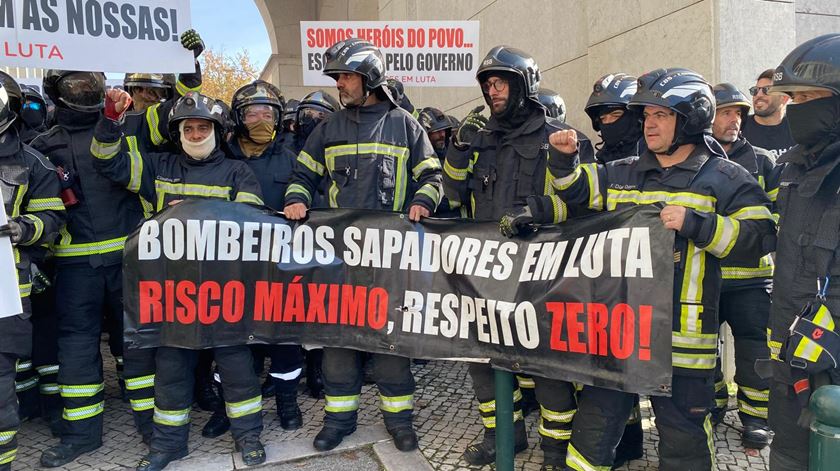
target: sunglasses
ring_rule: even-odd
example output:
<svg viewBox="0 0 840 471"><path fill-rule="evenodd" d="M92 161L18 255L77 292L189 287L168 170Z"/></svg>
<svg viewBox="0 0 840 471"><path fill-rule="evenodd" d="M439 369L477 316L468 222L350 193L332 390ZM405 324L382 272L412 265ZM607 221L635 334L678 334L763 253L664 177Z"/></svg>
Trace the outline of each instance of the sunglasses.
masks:
<svg viewBox="0 0 840 471"><path fill-rule="evenodd" d="M28 102L30 103L25 103L22 108L27 108L38 111L42 108L41 104L36 102Z"/></svg>
<svg viewBox="0 0 840 471"><path fill-rule="evenodd" d="M771 86L766 86L758 87L754 86L749 88L749 92L751 96L755 96L759 94L758 93L760 90L764 95L768 95L768 91L770 87Z"/></svg>

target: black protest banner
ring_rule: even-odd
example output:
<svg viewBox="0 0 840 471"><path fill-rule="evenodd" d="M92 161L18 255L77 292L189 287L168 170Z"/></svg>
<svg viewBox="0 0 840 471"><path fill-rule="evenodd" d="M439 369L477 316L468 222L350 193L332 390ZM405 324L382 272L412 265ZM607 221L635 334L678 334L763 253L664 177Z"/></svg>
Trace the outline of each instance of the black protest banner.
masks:
<svg viewBox="0 0 840 471"><path fill-rule="evenodd" d="M416 225L400 214L357 210L312 211L305 224L293 224L276 213L236 203L200 200L183 202L147 221L128 239L125 247L124 298L127 348L166 346L198 348L250 343L308 343L425 358L489 358L501 368L647 394L667 394L670 385L673 266L673 232L663 229L656 207L632 208L545 227L522 238L506 239L498 233L496 223L427 219Z"/></svg>

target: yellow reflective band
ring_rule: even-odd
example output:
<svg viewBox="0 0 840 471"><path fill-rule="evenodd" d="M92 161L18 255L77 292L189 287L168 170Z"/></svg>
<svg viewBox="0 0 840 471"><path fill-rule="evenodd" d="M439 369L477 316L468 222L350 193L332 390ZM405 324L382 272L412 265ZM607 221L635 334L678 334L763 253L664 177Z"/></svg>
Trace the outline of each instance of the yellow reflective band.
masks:
<svg viewBox="0 0 840 471"><path fill-rule="evenodd" d="M564 222L567 218L568 214L566 205L557 195L552 195L548 198L550 198L552 205L552 209L553 213L552 220L553 223L557 223Z"/></svg>
<svg viewBox="0 0 840 471"><path fill-rule="evenodd" d="M496 423L495 420L495 416L482 416L482 422L486 428L495 428ZM514 422L524 420L523 414L521 410L515 410L513 415L514 419Z"/></svg>
<svg viewBox="0 0 840 471"><path fill-rule="evenodd" d="M94 137L91 142L90 149L89 148L91 154L98 159L108 160L114 157L120 151L120 141L112 142L100 142Z"/></svg>
<svg viewBox="0 0 840 471"><path fill-rule="evenodd" d="M768 407L756 407L744 401L739 399L738 402L738 408L740 412L756 417L764 419L768 418Z"/></svg>
<svg viewBox="0 0 840 471"><path fill-rule="evenodd" d="M126 187L128 190L136 193L140 190L143 167L143 159L139 152L137 142L136 136L130 136L126 138L129 150L129 158L130 176L129 181Z"/></svg>
<svg viewBox="0 0 840 471"><path fill-rule="evenodd" d="M27 204L26 208L26 212L36 212L49 210L64 211L65 208L61 199L57 197L51 197L53 198L30 199Z"/></svg>
<svg viewBox="0 0 840 471"><path fill-rule="evenodd" d="M707 446L711 459L711 463L716 463L716 459L715 455L716 451L713 442L713 433L711 421L711 413L707 413L703 425L706 436Z"/></svg>
<svg viewBox="0 0 840 471"><path fill-rule="evenodd" d="M32 237L27 241L20 242L20 245L26 246L31 245L35 243L42 237L44 228L44 223L39 217L32 214L25 214L21 217L28 219L33 223L34 227L34 233Z"/></svg>
<svg viewBox="0 0 840 471"><path fill-rule="evenodd" d="M19 360L16 365L15 371L18 373L24 372L30 370L32 367L32 361L30 360Z"/></svg>
<svg viewBox="0 0 840 471"><path fill-rule="evenodd" d="M775 189L768 191L767 194L771 202L776 202L778 196L779 190L780 189L776 188Z"/></svg>
<svg viewBox="0 0 840 471"><path fill-rule="evenodd" d="M19 382L15 382L15 389L18 393L29 390L33 388L37 385L39 379L37 376L33 376L33 377L23 381Z"/></svg>
<svg viewBox="0 0 840 471"><path fill-rule="evenodd" d="M607 204L607 210L614 210L618 204L629 203L640 205L647 204L653 204L661 202L672 205L678 205L704 212L714 212L717 201L715 197L689 192L646 191L632 190L622 190L608 189Z"/></svg>
<svg viewBox="0 0 840 471"><path fill-rule="evenodd" d="M39 386L39 390L41 394L50 395L55 395L60 393L60 389L57 383L41 383Z"/></svg>
<svg viewBox="0 0 840 471"><path fill-rule="evenodd" d="M165 140L158 129L159 125L159 120L158 111L161 104L154 104L146 109L145 116L149 129L150 137L152 144L156 146L162 144Z"/></svg>
<svg viewBox="0 0 840 471"><path fill-rule="evenodd" d="M762 175L758 175L757 179L758 183L762 190L765 190L766 181L764 176Z"/></svg>
<svg viewBox="0 0 840 471"><path fill-rule="evenodd" d="M735 243L739 235L740 225L739 221L735 219L716 215L716 228L711 242L704 249L719 258L723 258L728 255Z"/></svg>
<svg viewBox="0 0 840 471"><path fill-rule="evenodd" d="M820 355L824 349L816 343L805 337L802 337L797 346L794 352L794 356L797 357L802 358L811 362L817 362Z"/></svg>
<svg viewBox="0 0 840 471"><path fill-rule="evenodd" d="M195 87L189 87L183 83L179 79L176 83L176 91L182 96L186 95L190 91L200 92L202 87L199 85Z"/></svg>
<svg viewBox="0 0 840 471"><path fill-rule="evenodd" d="M572 173L564 177L554 179L553 184L554 188L560 191L566 190L578 180L581 175L581 166L577 166Z"/></svg>
<svg viewBox="0 0 840 471"><path fill-rule="evenodd" d="M216 198L226 200L230 200L230 193L233 187L227 186L218 186L197 184L181 183L172 183L159 180L155 180L155 186L157 197L157 202L156 207L158 211L164 209L164 205L165 195L170 194L176 196L197 196L211 198Z"/></svg>
<svg viewBox="0 0 840 471"><path fill-rule="evenodd" d="M610 471L612 466L611 465L603 466L598 466L591 463L582 456L574 447L571 443L568 446L566 464L573 469L579 471Z"/></svg>
<svg viewBox="0 0 840 471"><path fill-rule="evenodd" d="M319 176L323 176L325 173L325 166L314 159L311 155L304 151L301 151L296 160L303 165L308 169L314 173Z"/></svg>
<svg viewBox="0 0 840 471"><path fill-rule="evenodd" d="M262 396L260 395L243 401L233 403L225 402L227 414L229 418L240 418L249 415L262 412Z"/></svg>
<svg viewBox="0 0 840 471"><path fill-rule="evenodd" d="M1 454L0 455L0 465L6 464L10 463L15 460L18 449L19 448L15 448L13 449L8 451Z"/></svg>
<svg viewBox="0 0 840 471"><path fill-rule="evenodd" d="M286 193L287 196L295 193L303 195L308 203L311 203L312 197L310 193L306 188L299 184L293 183L288 186ZM330 207L335 207L334 205ZM335 185L335 182L332 183Z"/></svg>
<svg viewBox="0 0 840 471"><path fill-rule="evenodd" d="M19 284L19 292L21 297L27 297L31 295L32 285L31 283L28 283L24 284Z"/></svg>
<svg viewBox="0 0 840 471"><path fill-rule="evenodd" d="M701 315L704 309L702 305L696 304L682 304L680 307L680 324L679 331L684 335L695 335L702 332L702 326Z"/></svg>
<svg viewBox="0 0 840 471"><path fill-rule="evenodd" d="M534 389L535 388L535 384L533 378L520 376L516 375L517 382L520 388L530 389Z"/></svg>
<svg viewBox="0 0 840 471"><path fill-rule="evenodd" d="M12 209L11 218L14 218L20 216L20 211L22 203L23 198L27 191L29 186L27 182L18 187L16 196L12 205Z"/></svg>
<svg viewBox="0 0 840 471"><path fill-rule="evenodd" d="M441 194L435 186L431 184L425 184L415 193L425 195L431 199L435 208L440 204ZM402 208L394 208L396 211Z"/></svg>
<svg viewBox="0 0 840 471"><path fill-rule="evenodd" d="M141 205L143 213L145 219L149 219L154 213L154 206L147 200L143 197L138 195Z"/></svg>
<svg viewBox="0 0 840 471"><path fill-rule="evenodd" d="M834 330L835 325L832 317L825 305L820 305L815 315L814 319L814 323L829 330Z"/></svg>
<svg viewBox="0 0 840 471"><path fill-rule="evenodd" d="M163 410L156 407L154 407L153 422L157 424L172 426L182 426L188 424L190 421L190 408L178 410Z"/></svg>
<svg viewBox="0 0 840 471"><path fill-rule="evenodd" d="M136 412L140 412L154 409L154 397L150 398L136 399L131 399L130 402L132 410Z"/></svg>
<svg viewBox="0 0 840 471"><path fill-rule="evenodd" d="M405 410L409 410L413 409L413 395L397 396L391 397L380 395L381 405L381 409L386 412L397 413Z"/></svg>
<svg viewBox="0 0 840 471"><path fill-rule="evenodd" d="M412 174L415 180L418 180L426 170L441 170L440 160L435 156L430 156L425 159L415 166L412 170Z"/></svg>
<svg viewBox="0 0 840 471"><path fill-rule="evenodd" d="M337 184L334 179L331 183L328 193L330 208L337 208L338 206L337 199L340 189Z"/></svg>
<svg viewBox="0 0 840 471"><path fill-rule="evenodd" d="M234 201L236 202L253 204L260 205L264 204L263 200L258 196L252 193L246 192L238 192Z"/></svg>
<svg viewBox="0 0 840 471"><path fill-rule="evenodd" d="M694 349L703 349L707 350L712 349L717 349L718 343L718 334L709 334L680 332L672 332L672 346L676 347Z"/></svg>
<svg viewBox="0 0 840 471"><path fill-rule="evenodd" d="M444 163L443 170L445 175L451 179L457 181L462 181L466 180L468 173L468 169L465 168L463 169L453 167L448 159Z"/></svg>
<svg viewBox="0 0 840 471"><path fill-rule="evenodd" d="M483 402L485 403L479 403L479 411L485 413L490 413L495 411L495 400L491 400L493 401Z"/></svg>
<svg viewBox="0 0 840 471"><path fill-rule="evenodd" d="M705 258L706 252L697 248L692 241L688 241L685 258L686 264L683 273L682 285L680 295L680 302L700 304L702 302L703 290L703 283L705 275Z"/></svg>
<svg viewBox="0 0 840 471"><path fill-rule="evenodd" d="M764 206L749 206L742 208L729 215L729 217L740 220L757 220L772 219L772 215L769 209Z"/></svg>
<svg viewBox="0 0 840 471"><path fill-rule="evenodd" d="M123 250L126 237L120 237L114 239L98 242L79 244L72 244L64 245L60 244L54 247L54 254L58 257L63 257L82 256L96 254L104 254Z"/></svg>
<svg viewBox="0 0 840 471"><path fill-rule="evenodd" d="M757 267L732 267L722 266L721 269L723 279L733 279L772 278L774 271L774 266Z"/></svg>
<svg viewBox="0 0 840 471"><path fill-rule="evenodd" d="M152 387L154 386L155 374L139 377L127 377L125 380L125 385L126 389L132 391Z"/></svg>
<svg viewBox="0 0 840 471"><path fill-rule="evenodd" d="M575 409L567 411L554 411L547 409L540 404L540 412L541 418L548 420L552 422L570 423L572 420L577 410Z"/></svg>
<svg viewBox="0 0 840 471"><path fill-rule="evenodd" d="M324 154L327 166L331 171L335 171L334 163L334 159L339 156L350 155L375 154L392 156L402 160L406 158L409 154L409 149L405 147L392 145L381 143L359 143L357 144L348 144L329 147L324 150Z"/></svg>
<svg viewBox="0 0 840 471"><path fill-rule="evenodd" d="M45 365L37 367L36 366L36 370L40 376L45 376L58 373L59 369L59 365Z"/></svg>
<svg viewBox="0 0 840 471"><path fill-rule="evenodd" d="M728 397L724 398L715 398L715 403L716 407L723 408L727 406L728 404Z"/></svg>
<svg viewBox="0 0 840 471"><path fill-rule="evenodd" d="M97 384L77 385L60 385L61 397L92 397L104 390L104 383Z"/></svg>
<svg viewBox="0 0 840 471"><path fill-rule="evenodd" d="M568 441L571 437L571 430L559 429L552 429L546 428L543 420L541 417L538 429L538 433L542 436L553 439L558 440L564 440Z"/></svg>
<svg viewBox="0 0 840 471"><path fill-rule="evenodd" d="M17 432L16 430L12 430L10 431L6 431L0 432L0 445L4 445L8 443L13 439Z"/></svg>
<svg viewBox="0 0 840 471"><path fill-rule="evenodd" d="M677 352L672 352L672 366L689 369L714 369L716 365L716 353L700 354L692 354Z"/></svg>
<svg viewBox="0 0 840 471"><path fill-rule="evenodd" d="M600 184L597 165L598 164L593 163L589 164L582 164L580 167L586 175L589 188L589 200L588 204L590 209L599 211L604 209L604 204L600 189Z"/></svg>
<svg viewBox="0 0 840 471"><path fill-rule="evenodd" d="M359 405L359 395L343 396L333 396L325 395L325 412L352 412L357 410Z"/></svg>
<svg viewBox="0 0 840 471"><path fill-rule="evenodd" d="M104 411L104 401L103 401L93 405L71 409L64 409L62 416L64 420L75 421L87 419L100 414Z"/></svg>
<svg viewBox="0 0 840 471"><path fill-rule="evenodd" d="M742 393L750 400L760 402L765 402L769 401L769 389L761 390L755 389L740 385L738 385L738 391Z"/></svg>

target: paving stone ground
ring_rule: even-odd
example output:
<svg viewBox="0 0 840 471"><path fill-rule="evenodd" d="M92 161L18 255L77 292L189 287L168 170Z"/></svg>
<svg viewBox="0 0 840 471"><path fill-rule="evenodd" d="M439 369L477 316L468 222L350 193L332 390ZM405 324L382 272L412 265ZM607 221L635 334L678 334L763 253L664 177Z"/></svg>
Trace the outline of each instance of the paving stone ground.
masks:
<svg viewBox="0 0 840 471"><path fill-rule="evenodd" d="M424 365L414 365L413 369L417 383L415 424L420 440L420 451L434 469L442 471L475 470L483 468L469 466L459 458L468 445L479 438L482 431L465 362L432 361ZM106 409L103 447L60 469L71 471L82 470L112 470L133 467L147 450L135 433L128 404L121 402L112 360L105 345L102 352L106 362ZM730 411L724 423L714 429L718 471L751 470L767 470L768 453L766 449L757 457L747 456L741 444L738 430L740 426L736 412ZM273 399L264 401L264 443L277 445L288 440L313 438L321 428L323 416L323 403L301 392L300 401L305 423L301 429L289 433L280 427ZM263 469L294 470L376 470L380 466L368 448L361 448L357 451L307 459L299 462L271 466ZM13 470L40 469L38 463L42 450L58 443L42 420L36 419L24 424L19 435L19 452ZM233 443L229 433L216 439L204 439L199 432L211 414L197 408L193 409L190 442L191 457L198 462L200 458L209 460L233 453ZM645 458L627 464L620 470L645 471L659 469L656 449L657 435L649 403L642 401L645 435ZM538 417L532 413L526 420L531 447L516 456L516 470L538 471L542 460L537 429ZM375 386L364 386L359 421L360 425L374 425L382 423ZM211 471L208 467L197 464L189 468Z"/></svg>

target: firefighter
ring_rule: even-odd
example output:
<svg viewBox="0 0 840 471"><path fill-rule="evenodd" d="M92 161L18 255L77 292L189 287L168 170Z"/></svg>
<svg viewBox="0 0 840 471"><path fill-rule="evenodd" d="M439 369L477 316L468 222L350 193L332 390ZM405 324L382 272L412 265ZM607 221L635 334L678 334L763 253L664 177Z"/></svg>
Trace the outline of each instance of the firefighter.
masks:
<svg viewBox="0 0 840 471"><path fill-rule="evenodd" d="M550 135L553 184L568 206L594 211L613 210L633 205L663 204L660 217L665 228L676 231L674 251L675 271L672 346L672 395L651 397L659 433L659 463L662 470L711 469L715 466L710 411L714 397L714 372L718 342L717 310L721 285L720 260L730 256L733 262L757 259L770 251L775 241L775 228L768 197L755 180L744 168L726 159L723 151L710 135L715 104L712 88L700 75L687 69L657 69L639 78L636 91L628 106L638 110L644 119L644 135L648 150L641 155L618 160L605 164L579 164L576 153L577 145L574 132L562 131ZM566 464L577 471L613 466L615 451L634 403L634 394L586 385L580 393Z"/></svg>
<svg viewBox="0 0 840 471"><path fill-rule="evenodd" d="M156 212L188 198L216 198L259 205L263 204L258 182L252 171L243 163L227 158L220 147L225 130L225 120L222 107L214 100L195 92L189 92L176 102L169 117L169 137L181 147L180 153L152 153L128 152L121 148L122 122L131 100L125 91L113 89L108 91L104 115L98 122L94 136L89 145L95 168L98 173L153 203ZM194 371L200 351L171 347L159 347L155 356L155 370L154 423L149 454L138 464L137 470L152 471L163 469L171 462L187 455L190 407L193 401L194 375L183 373ZM256 465L265 461L265 452L259 438L262 428L262 398L258 379L253 369L250 351L247 345L214 348L214 357L220 371L231 428L236 445L246 465Z"/></svg>
<svg viewBox="0 0 840 471"><path fill-rule="evenodd" d="M441 172L440 163L419 123L398 105L386 83L384 57L377 47L363 40L351 39L334 44L325 53L325 74L335 79L343 109L331 115L312 133L298 156L294 174L286 193L284 213L290 221L304 218L322 181L327 183L327 204L331 207L374 209L408 213L409 219L415 222L434 213L441 197ZM323 428L314 439L314 447L321 451L333 449L348 435L355 431L362 380L361 353L349 349L325 348L322 362L326 413ZM389 354L373 353L374 373L380 393L385 424L398 450L409 451L417 448L417 439L412 422L415 383L408 358Z"/></svg>

